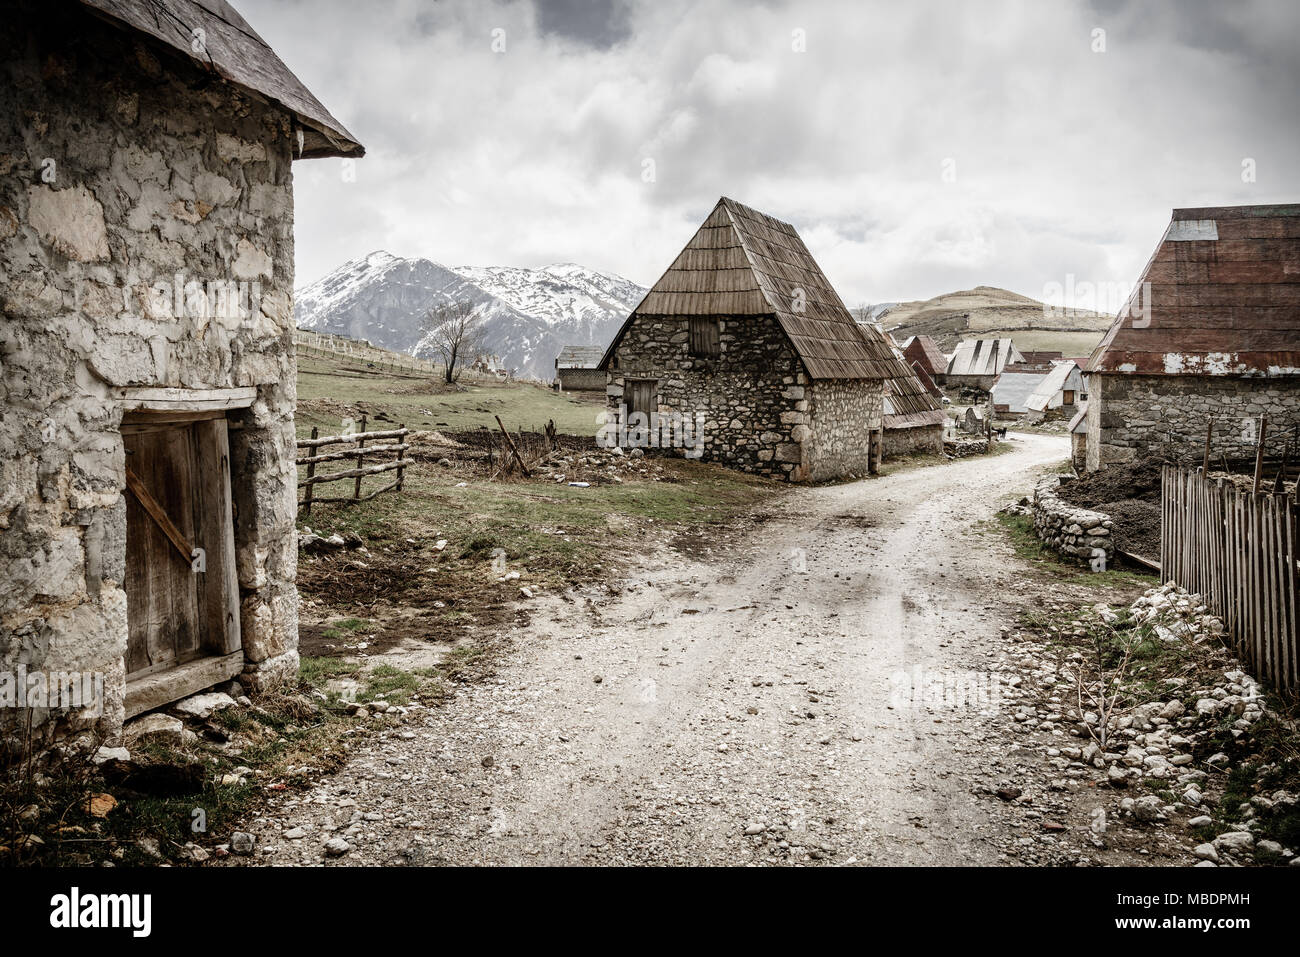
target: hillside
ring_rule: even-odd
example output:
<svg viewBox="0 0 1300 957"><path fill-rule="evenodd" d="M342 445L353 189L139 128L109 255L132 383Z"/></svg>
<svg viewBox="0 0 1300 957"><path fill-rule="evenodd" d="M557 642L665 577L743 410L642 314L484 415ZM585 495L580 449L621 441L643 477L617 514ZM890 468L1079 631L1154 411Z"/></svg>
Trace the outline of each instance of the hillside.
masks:
<svg viewBox="0 0 1300 957"><path fill-rule="evenodd" d="M1020 350L1058 350L1069 356L1086 356L1100 340L1111 323L1112 317L1093 313L1078 313L1062 316L1048 316L1043 302L996 287L979 286L974 289L949 293L924 301L900 303L887 310L880 320L897 341L921 334L932 336L945 352L951 352L961 339L975 337L1012 337Z"/></svg>
<svg viewBox="0 0 1300 957"><path fill-rule="evenodd" d="M430 342L423 339L422 327L429 308L467 299L482 318L489 351L502 357L505 367L546 380L552 377L555 357L564 344L605 345L646 291L630 281L573 264L557 264L533 270L513 267L449 267L421 258L404 259L379 251L347 263L296 293L295 317L299 328L368 340L379 347L428 358L434 353Z"/></svg>

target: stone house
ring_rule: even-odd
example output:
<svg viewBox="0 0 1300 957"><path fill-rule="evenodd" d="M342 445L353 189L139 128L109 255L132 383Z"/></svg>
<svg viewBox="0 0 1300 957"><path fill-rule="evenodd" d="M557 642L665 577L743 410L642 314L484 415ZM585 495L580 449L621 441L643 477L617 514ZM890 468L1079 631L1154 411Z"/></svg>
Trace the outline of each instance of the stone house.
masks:
<svg viewBox="0 0 1300 957"><path fill-rule="evenodd" d="M125 718L237 676L253 687L297 674L295 397L292 161L303 157L362 156L362 148L224 0L89 1L56 5L21 0L1 39L4 76L0 125L0 443L0 689L17 675L49 692L0 711L0 737L16 748L30 716L36 748L66 733L89 731L114 741Z"/></svg>
<svg viewBox="0 0 1300 957"><path fill-rule="evenodd" d="M1207 430L1212 426L1212 458L1240 459L1254 456L1258 417L1267 415L1266 452L1280 456L1300 425L1300 205L1287 205L1178 209L1128 301L1088 361L1087 468L1156 457L1198 464L1203 458Z"/></svg>
<svg viewBox="0 0 1300 957"><path fill-rule="evenodd" d="M1011 338L993 339L968 339L960 342L947 364L944 381L945 385L957 388L964 387L990 391L994 381L1009 363L1023 362L1023 357L1016 349Z"/></svg>
<svg viewBox="0 0 1300 957"><path fill-rule="evenodd" d="M564 391L592 391L605 389L606 375L598 366L605 350L599 346L566 345L561 350L555 362L556 378Z"/></svg>
<svg viewBox="0 0 1300 957"><path fill-rule="evenodd" d="M881 458L884 394L896 356L881 331L856 323L792 226L724 197L621 327L600 362L607 375L607 430L619 429L619 445L677 443L670 430L693 437L699 456L750 472L793 481L829 479L875 471Z"/></svg>

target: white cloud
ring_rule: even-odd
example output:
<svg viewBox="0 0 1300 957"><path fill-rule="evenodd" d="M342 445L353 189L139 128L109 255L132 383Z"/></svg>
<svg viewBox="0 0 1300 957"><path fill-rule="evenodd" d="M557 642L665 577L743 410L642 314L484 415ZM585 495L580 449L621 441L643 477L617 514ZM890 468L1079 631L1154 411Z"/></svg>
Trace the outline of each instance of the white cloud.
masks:
<svg viewBox="0 0 1300 957"><path fill-rule="evenodd" d="M1300 12L1291 2L1236 4L1228 12L1198 4L880 3L616 3L609 18L511 3L367 4L240 0L241 12L366 148L355 183L342 183L337 159L296 164L298 278L300 285L373 248L455 264L535 265L573 260L648 284L656 279L722 193L796 224L848 303L921 298L983 282L1036 296L1069 274L1099 282L1134 281L1175 206L1295 201L1300 193L1300 138L1291 101L1300 78L1292 47ZM1258 183L1240 181L1245 156L1258 162ZM1091 52L1095 27L1106 29L1107 52ZM492 30L505 29L506 53L491 52ZM941 179L944 159L955 161L956 182ZM805 31L806 53L791 49L795 29ZM645 159L654 160L655 182L642 181Z"/></svg>

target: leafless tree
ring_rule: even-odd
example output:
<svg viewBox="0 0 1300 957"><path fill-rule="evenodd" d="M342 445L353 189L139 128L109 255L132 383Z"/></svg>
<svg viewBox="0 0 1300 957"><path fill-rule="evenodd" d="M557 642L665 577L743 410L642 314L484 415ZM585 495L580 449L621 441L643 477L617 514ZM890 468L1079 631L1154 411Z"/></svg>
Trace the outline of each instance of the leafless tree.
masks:
<svg viewBox="0 0 1300 957"><path fill-rule="evenodd" d="M433 306L426 312L423 325L424 336L442 359L447 384L455 382L465 366L471 363L484 347L486 337L481 315L474 314L473 304L468 299Z"/></svg>

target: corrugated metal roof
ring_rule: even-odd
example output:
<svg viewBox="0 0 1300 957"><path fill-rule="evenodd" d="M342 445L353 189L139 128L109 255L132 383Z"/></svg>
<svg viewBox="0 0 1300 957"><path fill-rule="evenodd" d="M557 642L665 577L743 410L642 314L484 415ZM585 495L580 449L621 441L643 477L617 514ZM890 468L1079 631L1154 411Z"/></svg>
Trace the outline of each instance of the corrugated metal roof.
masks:
<svg viewBox="0 0 1300 957"><path fill-rule="evenodd" d="M792 343L810 377L817 379L846 378L888 379L893 373L893 350L883 333L871 326L861 327L856 323L792 226L723 196L677 258L629 316L602 359L601 366L606 367L632 320L638 316L774 316Z"/></svg>
<svg viewBox="0 0 1300 957"><path fill-rule="evenodd" d="M1012 338L999 338L995 339L969 339L961 341L948 363L946 371L947 375L968 376L990 376L1000 374L1009 362L1023 362L1023 357L1015 348Z"/></svg>
<svg viewBox="0 0 1300 957"><path fill-rule="evenodd" d="M995 407L1006 406L1009 413L1023 413L1028 411L1027 401L1046 376L1048 372L1029 372L1003 371L995 380L990 391L991 401Z"/></svg>
<svg viewBox="0 0 1300 957"><path fill-rule="evenodd" d="M1057 363L1041 380L1026 401L1027 408L1031 411L1045 411L1056 394L1066 388L1072 388L1076 391L1080 391L1083 385L1077 365L1072 361L1063 361Z"/></svg>
<svg viewBox="0 0 1300 957"><path fill-rule="evenodd" d="M1135 287L1134 293L1088 361L1087 372L1130 374L1171 374L1267 377L1300 375L1300 204L1176 209L1164 236Z"/></svg>
<svg viewBox="0 0 1300 957"><path fill-rule="evenodd" d="M565 345L561 350L556 360L556 368L587 369L595 369L599 364L605 350L601 346Z"/></svg>
<svg viewBox="0 0 1300 957"><path fill-rule="evenodd" d="M302 157L365 155L362 147L313 95L226 0L81 0L93 13L155 39L190 59L204 70L213 72L233 83L268 98L293 112L304 128ZM193 48L200 29L203 42L198 52Z"/></svg>

